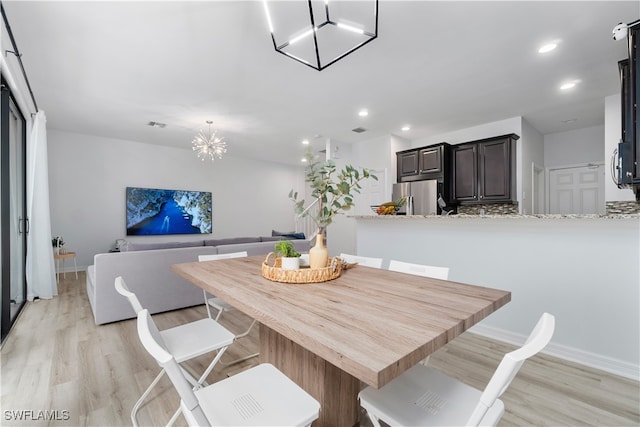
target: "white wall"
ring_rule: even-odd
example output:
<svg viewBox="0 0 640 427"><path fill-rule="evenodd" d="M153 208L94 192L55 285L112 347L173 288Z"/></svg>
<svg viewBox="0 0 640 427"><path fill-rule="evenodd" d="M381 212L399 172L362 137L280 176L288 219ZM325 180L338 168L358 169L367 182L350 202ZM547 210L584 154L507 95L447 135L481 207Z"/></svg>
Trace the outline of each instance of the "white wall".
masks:
<svg viewBox="0 0 640 427"><path fill-rule="evenodd" d="M517 150L520 154L520 158L517 164L519 169L518 174L521 178L521 186L519 189L519 198L521 202L519 207L520 213L525 215L533 213L533 199L535 196L533 193L532 163L542 168L544 167L544 137L527 121L522 119L522 133L521 138L518 142Z"/></svg>
<svg viewBox="0 0 640 427"><path fill-rule="evenodd" d="M133 241L186 241L212 238L271 235L271 230L294 230L293 203L287 198L291 188L303 182L302 168L227 156L212 163L199 161L186 143L186 150L59 131L48 130L52 235L64 236L67 248L78 253L78 266L92 265L94 254L106 252L113 246L115 239L124 238ZM127 186L207 191L211 191L213 200L213 233L204 235L138 236L126 237L125 190Z"/></svg>
<svg viewBox="0 0 640 427"><path fill-rule="evenodd" d="M481 323L489 327L519 335L527 335L542 312L547 311L555 315L557 328L552 341L555 353L581 362L637 378L640 356L640 273L637 263L640 258L640 222L635 218L622 220L598 219L476 218L444 217L428 219L399 218L395 220L357 219L357 254L384 258L383 268L387 267L390 259L450 267L450 280L512 291L512 301Z"/></svg>
<svg viewBox="0 0 640 427"><path fill-rule="evenodd" d="M563 166L572 165L584 165L588 163L599 163L603 162L604 140L604 126L595 126L569 131L544 135L544 163L545 167Z"/></svg>
<svg viewBox="0 0 640 427"><path fill-rule="evenodd" d="M631 201L635 200L635 195L631 189L620 189L613 183L610 167L611 157L617 148L621 138L621 95L617 94L605 98L605 114L604 137L605 182L605 201Z"/></svg>

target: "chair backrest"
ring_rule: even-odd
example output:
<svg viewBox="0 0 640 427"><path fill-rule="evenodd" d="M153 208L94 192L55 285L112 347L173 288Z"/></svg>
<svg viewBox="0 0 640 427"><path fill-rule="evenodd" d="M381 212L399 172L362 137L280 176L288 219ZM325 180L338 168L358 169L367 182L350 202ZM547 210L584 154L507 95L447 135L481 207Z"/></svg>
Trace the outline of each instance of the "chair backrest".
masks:
<svg viewBox="0 0 640 427"><path fill-rule="evenodd" d="M377 268L381 268L383 260L382 258L379 258L360 256L343 253L341 253L339 257L348 263L356 263L360 265L370 267Z"/></svg>
<svg viewBox="0 0 640 427"><path fill-rule="evenodd" d="M219 254L199 255L198 259L200 261L198 262L226 259L245 257L249 256L246 250L241 252L235 252L231 253Z"/></svg>
<svg viewBox="0 0 640 427"><path fill-rule="evenodd" d="M447 267L432 266L419 264L408 263L395 260L391 260L389 266L388 270L399 272L438 279L447 280L449 273L449 268Z"/></svg>
<svg viewBox="0 0 640 427"><path fill-rule="evenodd" d="M180 367L176 361L173 355L169 353L156 326L147 309L143 309L138 313L137 324L139 339L146 350L166 372L181 398L181 407L184 415L187 421L190 426L209 426L210 424L199 404L198 400L193 391L192 387L185 377Z"/></svg>
<svg viewBox="0 0 640 427"><path fill-rule="evenodd" d="M143 308L137 297L134 293L129 290L124 280L121 276L117 276L115 280L115 287L118 293L119 293L127 298L133 309L136 314L143 310Z"/></svg>
<svg viewBox="0 0 640 427"><path fill-rule="evenodd" d="M506 390L518 372L525 360L533 356L542 350L549 342L553 335L555 327L555 317L548 313L544 313L539 320L535 327L522 347L505 355L486 387L482 394L479 402L469 420L467 424L477 426L482 420L487 411Z"/></svg>

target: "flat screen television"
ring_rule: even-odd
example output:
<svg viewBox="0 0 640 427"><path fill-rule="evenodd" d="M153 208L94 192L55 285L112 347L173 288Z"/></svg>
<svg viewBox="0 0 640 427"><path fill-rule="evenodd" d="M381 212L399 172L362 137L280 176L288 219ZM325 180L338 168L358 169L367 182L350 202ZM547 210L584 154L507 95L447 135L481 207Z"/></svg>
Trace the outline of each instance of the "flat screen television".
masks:
<svg viewBox="0 0 640 427"><path fill-rule="evenodd" d="M126 187L126 206L127 236L136 235L204 234L212 233L212 192Z"/></svg>

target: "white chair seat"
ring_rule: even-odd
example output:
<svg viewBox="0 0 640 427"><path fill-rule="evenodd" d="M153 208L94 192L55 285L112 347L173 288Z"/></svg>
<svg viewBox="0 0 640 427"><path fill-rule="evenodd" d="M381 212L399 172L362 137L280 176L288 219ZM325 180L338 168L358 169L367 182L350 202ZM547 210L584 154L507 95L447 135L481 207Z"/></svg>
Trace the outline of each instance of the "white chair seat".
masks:
<svg viewBox="0 0 640 427"><path fill-rule="evenodd" d="M182 362L219 349L231 345L235 338L234 334L216 322L207 318L160 331L160 333L169 351L175 358L178 363Z"/></svg>
<svg viewBox="0 0 640 427"><path fill-rule="evenodd" d="M230 426L300 426L310 425L318 416L320 404L272 365L264 363L204 388L194 391L197 399L211 425Z"/></svg>
<svg viewBox="0 0 640 427"><path fill-rule="evenodd" d="M388 424L395 426L465 426L482 395L481 391L449 377L432 368L418 364L380 389L368 387L360 393L361 405L370 413L377 414ZM504 403L498 399L484 416L481 425L496 425L504 413ZM446 411L439 411L445 407Z"/></svg>

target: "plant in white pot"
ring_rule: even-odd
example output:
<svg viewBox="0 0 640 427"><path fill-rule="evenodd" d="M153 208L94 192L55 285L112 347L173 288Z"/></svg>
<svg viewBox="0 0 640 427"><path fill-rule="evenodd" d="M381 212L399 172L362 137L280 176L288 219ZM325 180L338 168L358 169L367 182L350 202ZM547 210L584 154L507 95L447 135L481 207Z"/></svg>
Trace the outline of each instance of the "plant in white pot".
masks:
<svg viewBox="0 0 640 427"><path fill-rule="evenodd" d="M311 249L309 255L310 268L321 268L326 267L328 260L328 253L323 240L326 227L332 223L334 217L351 209L354 205L354 192L360 193L362 181L370 178L377 179L367 168L358 169L351 165L347 165L338 172L335 162L331 160L320 162L314 159L311 152L307 151L306 157L308 162L305 174L305 181L311 187L311 196L320 203L317 210L305 210L305 199L298 200L298 193L291 190L288 197L294 202L294 209L296 214L310 217L318 227L318 233L316 239L316 246Z"/></svg>
<svg viewBox="0 0 640 427"><path fill-rule="evenodd" d="M277 256L281 258L281 268L284 270L295 270L300 268L300 260L301 254L295 250L293 245L290 241L286 240L281 240L274 244L274 250Z"/></svg>

